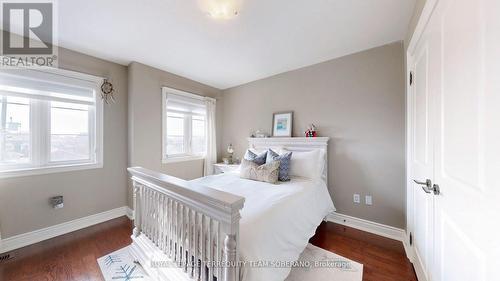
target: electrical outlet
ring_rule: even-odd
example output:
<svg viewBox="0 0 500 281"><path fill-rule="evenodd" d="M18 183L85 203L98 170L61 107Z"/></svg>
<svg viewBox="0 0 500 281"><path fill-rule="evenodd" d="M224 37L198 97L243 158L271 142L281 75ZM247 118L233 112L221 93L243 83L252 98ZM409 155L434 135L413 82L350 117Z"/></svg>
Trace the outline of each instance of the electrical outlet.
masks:
<svg viewBox="0 0 500 281"><path fill-rule="evenodd" d="M365 198L365 203L366 205L370 205L374 204L372 202L372 196L370 195L366 195Z"/></svg>
<svg viewBox="0 0 500 281"><path fill-rule="evenodd" d="M360 194L354 194L353 197L353 202L359 204L360 202Z"/></svg>

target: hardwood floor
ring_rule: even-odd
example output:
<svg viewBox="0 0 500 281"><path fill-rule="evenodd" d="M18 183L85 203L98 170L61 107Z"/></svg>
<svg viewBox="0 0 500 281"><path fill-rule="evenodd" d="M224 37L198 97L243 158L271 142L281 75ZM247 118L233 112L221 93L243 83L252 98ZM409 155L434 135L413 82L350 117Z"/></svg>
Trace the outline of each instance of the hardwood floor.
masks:
<svg viewBox="0 0 500 281"><path fill-rule="evenodd" d="M124 217L113 220L13 251L13 259L0 263L0 281L27 281L78 280L86 281L103 280L96 259L104 255L119 249L131 243L130 235L132 228L132 222ZM413 281L417 280L413 271L411 263L407 260L403 247L400 242L339 225L331 223L323 223L318 229L315 236L311 239L311 243L353 260L364 264L363 281Z"/></svg>
<svg viewBox="0 0 500 281"><path fill-rule="evenodd" d="M341 225L328 222L323 222L317 230L315 236L311 238L310 243L352 260L363 264L363 281L416 281L417 278L412 265L406 256L404 248L401 242L376 235Z"/></svg>
<svg viewBox="0 0 500 281"><path fill-rule="evenodd" d="M131 243L130 234L131 236L132 223L126 216L45 241L13 251L14 258L3 263L0 263L0 281L34 281L71 280L86 281L103 280L96 259L106 254L119 249Z"/></svg>

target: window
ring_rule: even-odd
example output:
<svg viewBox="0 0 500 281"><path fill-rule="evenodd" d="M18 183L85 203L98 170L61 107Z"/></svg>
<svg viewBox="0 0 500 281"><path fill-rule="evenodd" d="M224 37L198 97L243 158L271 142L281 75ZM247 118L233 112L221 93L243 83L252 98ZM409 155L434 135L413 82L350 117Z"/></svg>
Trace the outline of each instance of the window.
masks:
<svg viewBox="0 0 500 281"><path fill-rule="evenodd" d="M41 71L33 70L1 70L0 75L0 177L4 177L53 172L86 168L93 168L102 166L102 102L96 96L99 79L95 77L62 70Z"/></svg>
<svg viewBox="0 0 500 281"><path fill-rule="evenodd" d="M163 88L163 163L201 158L205 157L207 144L206 135L206 108L204 98L202 97L168 88Z"/></svg>

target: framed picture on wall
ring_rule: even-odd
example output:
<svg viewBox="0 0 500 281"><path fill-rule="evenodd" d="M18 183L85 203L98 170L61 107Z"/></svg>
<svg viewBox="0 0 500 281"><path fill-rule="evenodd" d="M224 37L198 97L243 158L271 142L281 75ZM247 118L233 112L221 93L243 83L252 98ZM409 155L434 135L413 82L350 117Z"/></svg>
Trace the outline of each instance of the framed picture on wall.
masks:
<svg viewBox="0 0 500 281"><path fill-rule="evenodd" d="M293 115L293 111L288 111L290 112L283 112L273 113L273 128L272 133L273 131L273 137L291 137L292 135Z"/></svg>

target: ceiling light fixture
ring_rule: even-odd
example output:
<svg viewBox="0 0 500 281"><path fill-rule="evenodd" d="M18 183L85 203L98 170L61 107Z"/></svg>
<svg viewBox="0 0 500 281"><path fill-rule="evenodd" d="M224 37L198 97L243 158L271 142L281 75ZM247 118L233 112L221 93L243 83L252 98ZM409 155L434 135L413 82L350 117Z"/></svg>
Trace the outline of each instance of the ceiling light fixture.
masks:
<svg viewBox="0 0 500 281"><path fill-rule="evenodd" d="M215 19L224 19L222 20L230 19L238 15L239 11L240 1L238 0L201 0L202 9L206 11L209 16Z"/></svg>

